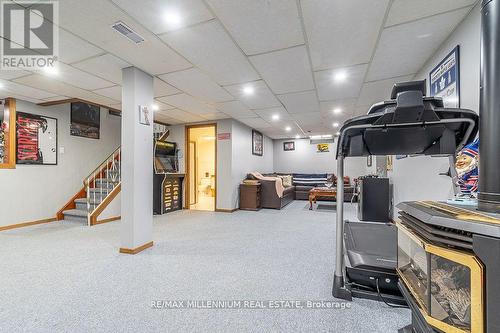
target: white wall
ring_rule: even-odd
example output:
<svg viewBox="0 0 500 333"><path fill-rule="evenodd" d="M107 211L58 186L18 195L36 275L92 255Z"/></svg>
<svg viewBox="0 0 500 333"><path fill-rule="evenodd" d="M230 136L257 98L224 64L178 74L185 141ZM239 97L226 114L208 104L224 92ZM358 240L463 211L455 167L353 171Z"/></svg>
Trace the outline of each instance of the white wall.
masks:
<svg viewBox="0 0 500 333"><path fill-rule="evenodd" d="M461 106L479 113L480 39L480 5L478 4L416 75L415 79L428 79L429 72L456 46L460 44L460 98ZM398 160L394 159L393 170L389 174L394 184L394 202L425 199L432 200L444 200L453 196L453 187L449 177L439 175L439 173L447 171L449 166L448 157L437 158L422 156Z"/></svg>
<svg viewBox="0 0 500 333"><path fill-rule="evenodd" d="M336 152L337 142L330 144L329 152L318 153L316 144L310 144L310 139L298 139L292 140L274 140L274 171L280 173L333 173L337 174L337 167ZM345 159L345 167L344 174L352 178L367 174L366 157L353 157ZM295 141L295 151L284 151L283 146L283 142Z"/></svg>
<svg viewBox="0 0 500 333"><path fill-rule="evenodd" d="M33 165L17 165L15 169L0 169L0 182L1 186L0 195L0 226L8 225L50 218L54 217L57 211L83 186L83 179L110 154L120 145L120 117L109 115L106 109L101 109L101 127L99 140L70 136L70 104L47 107L42 107L25 101L17 100L17 111L54 117L58 119L58 165L53 166ZM64 148L64 153L60 153L60 148Z"/></svg>

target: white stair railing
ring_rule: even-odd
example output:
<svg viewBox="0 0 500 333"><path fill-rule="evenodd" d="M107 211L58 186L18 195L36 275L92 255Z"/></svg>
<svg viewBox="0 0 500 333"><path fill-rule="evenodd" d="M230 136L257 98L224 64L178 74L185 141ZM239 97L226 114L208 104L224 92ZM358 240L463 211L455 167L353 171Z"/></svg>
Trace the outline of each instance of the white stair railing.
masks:
<svg viewBox="0 0 500 333"><path fill-rule="evenodd" d="M90 218L92 214L97 208L99 205L112 191L116 187L121 183L121 148L119 147L110 155L93 171L87 177L84 182L87 198L87 213L88 224L90 227Z"/></svg>

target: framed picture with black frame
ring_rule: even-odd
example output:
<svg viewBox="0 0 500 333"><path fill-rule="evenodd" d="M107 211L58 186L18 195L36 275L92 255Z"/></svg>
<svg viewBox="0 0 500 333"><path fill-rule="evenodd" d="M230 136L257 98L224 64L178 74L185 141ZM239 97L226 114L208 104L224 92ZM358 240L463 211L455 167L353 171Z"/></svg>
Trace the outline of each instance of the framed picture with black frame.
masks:
<svg viewBox="0 0 500 333"><path fill-rule="evenodd" d="M93 139L100 139L100 106L92 104L81 102L72 102L71 105L70 130L70 135Z"/></svg>
<svg viewBox="0 0 500 333"><path fill-rule="evenodd" d="M252 130L252 154L258 156L263 156L263 135L260 131Z"/></svg>
<svg viewBox="0 0 500 333"><path fill-rule="evenodd" d="M284 151L294 151L295 149L295 142L293 141L289 141L287 142L283 142L283 147Z"/></svg>
<svg viewBox="0 0 500 333"><path fill-rule="evenodd" d="M446 55L438 65L433 68L429 75L430 96L442 97L445 107L454 108L460 108L460 49L458 44L450 53Z"/></svg>
<svg viewBox="0 0 500 333"><path fill-rule="evenodd" d="M16 164L23 164L46 165L57 165L58 161L57 156L57 147L58 143L57 132L57 119L55 118L21 112L17 112L16 119Z"/></svg>

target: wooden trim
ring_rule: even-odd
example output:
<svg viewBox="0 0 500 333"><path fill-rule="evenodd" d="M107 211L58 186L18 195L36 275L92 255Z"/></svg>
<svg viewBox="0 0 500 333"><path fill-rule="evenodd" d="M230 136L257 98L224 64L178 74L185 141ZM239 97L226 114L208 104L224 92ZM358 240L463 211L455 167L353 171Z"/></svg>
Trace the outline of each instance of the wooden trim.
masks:
<svg viewBox="0 0 500 333"><path fill-rule="evenodd" d="M47 106L52 106L56 105L72 103L79 102L85 103L108 109L108 110L113 111L121 114L121 110L115 109L103 104L101 104L78 98L71 98L69 99L65 99L53 101L51 101L39 103L37 105L46 107Z"/></svg>
<svg viewBox="0 0 500 333"><path fill-rule="evenodd" d="M75 200L81 198L86 198L86 192L84 187L83 187L59 210L56 214L57 221L58 220L63 220L64 218L64 213L62 213L66 210L75 209L76 207Z"/></svg>
<svg viewBox="0 0 500 333"><path fill-rule="evenodd" d="M214 161L215 165L214 167L215 183L215 211L217 211L217 197L218 193L217 178L217 158L218 154L217 147L217 123L204 123L200 124L186 125L185 128L185 145L186 149L185 160L185 189L186 187L185 196L185 200L184 209L190 209L190 195L189 190L190 190L189 167L189 155L190 151L189 142L189 129L195 128L214 127L215 135L215 157Z"/></svg>
<svg viewBox="0 0 500 333"><path fill-rule="evenodd" d="M132 249L124 248L120 248L119 251L120 253L127 254L136 254L144 250L153 246L153 241L151 241L139 247Z"/></svg>
<svg viewBox="0 0 500 333"><path fill-rule="evenodd" d="M98 216L102 213L102 212L117 195L121 190L121 183L119 183L104 199L96 208L93 212L89 217L90 225L91 226L98 224L97 221Z"/></svg>
<svg viewBox="0 0 500 333"><path fill-rule="evenodd" d="M215 212L232 213L238 210L238 208L230 209L217 208L216 207Z"/></svg>
<svg viewBox="0 0 500 333"><path fill-rule="evenodd" d="M4 102L4 111L8 116L8 131L5 140L7 148L6 153L8 162L4 163L0 163L0 169L16 169L16 100L13 98L6 98Z"/></svg>
<svg viewBox="0 0 500 333"><path fill-rule="evenodd" d="M106 223L114 221L121 219L121 216L117 216L113 217L101 220L96 221L94 225L97 225Z"/></svg>
<svg viewBox="0 0 500 333"><path fill-rule="evenodd" d="M18 228L30 226L47 223L56 221L58 220L55 216L54 218L50 218L33 221L10 225L4 226L0 226L0 231L4 231Z"/></svg>

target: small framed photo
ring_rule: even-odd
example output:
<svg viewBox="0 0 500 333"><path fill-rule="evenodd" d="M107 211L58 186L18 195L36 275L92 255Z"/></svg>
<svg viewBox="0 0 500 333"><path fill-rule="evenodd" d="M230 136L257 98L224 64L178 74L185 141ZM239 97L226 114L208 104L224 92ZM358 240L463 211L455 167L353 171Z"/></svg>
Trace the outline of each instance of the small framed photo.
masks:
<svg viewBox="0 0 500 333"><path fill-rule="evenodd" d="M255 130L252 130L252 154L258 156L263 156L263 137L262 133Z"/></svg>
<svg viewBox="0 0 500 333"><path fill-rule="evenodd" d="M139 123L145 125L150 126L151 122L150 121L150 117L151 117L149 108L147 107L149 106L140 105L139 108Z"/></svg>
<svg viewBox="0 0 500 333"><path fill-rule="evenodd" d="M283 143L283 147L284 151L294 151L295 149L295 142L291 141L292 142L285 142Z"/></svg>

